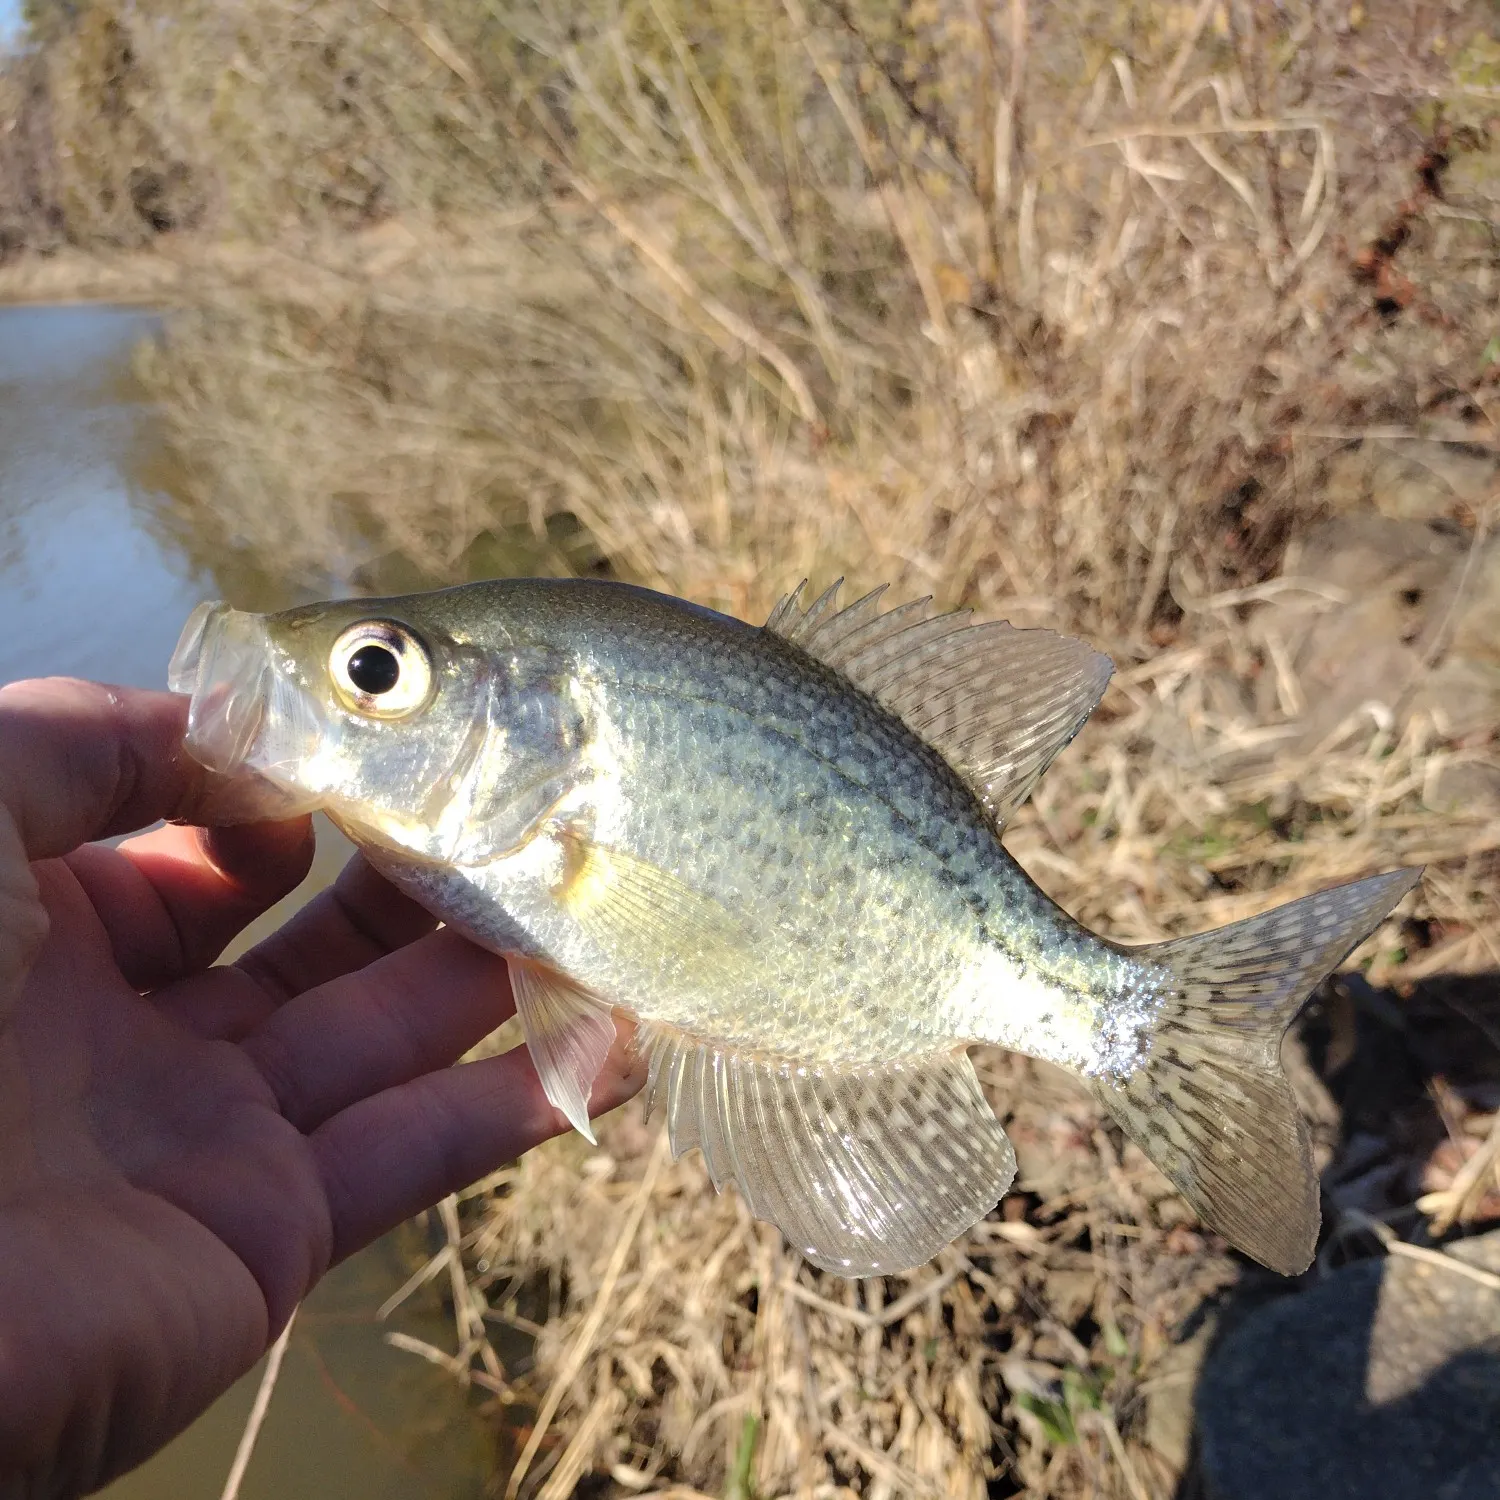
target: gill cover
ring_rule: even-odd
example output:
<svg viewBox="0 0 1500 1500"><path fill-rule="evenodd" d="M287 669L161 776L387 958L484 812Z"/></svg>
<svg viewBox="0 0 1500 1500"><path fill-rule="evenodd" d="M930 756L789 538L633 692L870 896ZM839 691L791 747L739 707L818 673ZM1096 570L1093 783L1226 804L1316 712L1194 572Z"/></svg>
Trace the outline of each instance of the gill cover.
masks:
<svg viewBox="0 0 1500 1500"><path fill-rule="evenodd" d="M494 659L470 645L422 633L433 689L422 708L397 718L352 706L330 676L330 659L361 620L378 618L378 604L367 602L312 606L269 616L236 611L220 603L199 606L187 623L168 672L171 689L191 695L186 749L225 782L211 801L214 821L244 821L323 809L354 838L438 864L484 864L524 843L583 776L588 717L565 661L546 651L516 651Z"/></svg>

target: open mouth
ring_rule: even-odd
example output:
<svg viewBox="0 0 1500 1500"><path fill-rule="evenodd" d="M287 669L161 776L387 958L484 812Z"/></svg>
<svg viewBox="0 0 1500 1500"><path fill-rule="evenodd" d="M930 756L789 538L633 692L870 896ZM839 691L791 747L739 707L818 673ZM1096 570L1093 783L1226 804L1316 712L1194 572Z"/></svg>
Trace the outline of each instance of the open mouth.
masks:
<svg viewBox="0 0 1500 1500"><path fill-rule="evenodd" d="M276 670L274 653L262 616L217 602L200 604L188 619L167 671L170 690L191 696L185 747L197 762L226 780L211 796L212 821L233 822L288 817L322 804L294 782L295 773L316 733L300 690Z"/></svg>
<svg viewBox="0 0 1500 1500"><path fill-rule="evenodd" d="M265 717L271 666L269 644L261 617L215 602L198 605L187 622L167 672L170 690L191 695L186 747L205 768L227 775L250 766Z"/></svg>

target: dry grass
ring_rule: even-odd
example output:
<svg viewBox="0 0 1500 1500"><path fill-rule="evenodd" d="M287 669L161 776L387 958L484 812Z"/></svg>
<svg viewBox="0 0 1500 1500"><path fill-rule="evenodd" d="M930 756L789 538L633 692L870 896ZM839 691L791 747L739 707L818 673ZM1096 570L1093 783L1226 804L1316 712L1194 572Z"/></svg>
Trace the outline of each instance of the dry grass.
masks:
<svg viewBox="0 0 1500 1500"><path fill-rule="evenodd" d="M775 0L468 7L326 0L241 13L233 37L204 21L137 37L142 68L153 45L231 57L221 87L200 66L161 89L159 139L184 140L209 223L281 246L287 270L203 295L145 362L202 503L175 522L194 555L230 557L303 590L401 588L500 570L606 569L755 619L798 577L836 575L1088 635L1121 667L1100 714L1045 780L1009 840L1022 864L1081 919L1117 938L1143 941L1232 920L1321 884L1404 862L1430 865L1422 891L1361 955L1371 982L1500 966L1494 604L1497 427L1496 70L1481 9L1229 3L972 7ZM541 1151L467 1196L451 1227L463 1365L504 1398L541 1411L511 1490L561 1500L586 1473L622 1494L1166 1496L1182 1459L1150 1427L1182 1321L1235 1267L1074 1089L1038 1065L991 1056L984 1076L1021 1150L1024 1193L920 1273L854 1287L811 1272L625 1112L588 1155L577 1140ZM1313 561L1318 523L1404 517L1406 546L1443 552L1414 585L1404 559L1355 578ZM534 1374L514 1387L483 1339L484 1318L541 1323ZM1431 1213L1477 1213L1483 1157L1429 1188Z"/></svg>
<svg viewBox="0 0 1500 1500"><path fill-rule="evenodd" d="M330 560L351 579L390 551L446 576L479 530L571 517L621 573L754 615L801 572L840 572L1086 633L1128 657L1176 634L1184 603L1273 575L1292 522L1318 514L1321 469L1343 440L1371 429L1485 441L1486 208L1432 204L1419 228L1442 264L1442 287L1387 327L1348 259L1411 193L1425 145L1411 122L1411 99L1454 85L1446 65L1351 96L1338 70L1348 59L1289 15L1275 36L1215 29L1210 6L1144 37L1086 6L1042 24L1018 7L981 78L975 28L955 21L901 41L913 73L943 80L903 95L838 24L766 1L707 8L691 49L671 8L636 6L567 37L545 12L513 27L544 77L492 89L433 22L431 67L464 96L474 149L533 164L558 190L431 233L390 225L382 280L287 272L310 288L211 307L177 325L158 377L184 452L213 490L202 523L312 573ZM1010 133L1006 162L984 162L985 142ZM300 519L290 539L272 494ZM277 439L247 444L247 422ZM1119 24L1134 60L1111 48Z"/></svg>
<svg viewBox="0 0 1500 1500"><path fill-rule="evenodd" d="M1226 1256L1204 1252L1159 1176L1132 1150L1121 1162L1086 1101L1064 1079L1018 1059L987 1056L982 1069L988 1089L1017 1106L1011 1128L1032 1170L1052 1158L1068 1177L1045 1184L1050 1222L1038 1228L1023 1217L999 1216L911 1276L853 1284L814 1273L765 1226L752 1223L736 1195L714 1197L696 1157L671 1165L632 1109L616 1120L601 1152L586 1156L577 1144L531 1156L486 1190L487 1211L469 1239L474 1291L501 1321L517 1317L514 1287L548 1267L558 1304L542 1328L536 1355L544 1403L509 1493L568 1496L581 1472L608 1473L621 1493L732 1492L737 1467L746 1482L738 1493L981 1496L1002 1471L1043 1493L1160 1493L1171 1477L1143 1441L1147 1376L1179 1322L1235 1273Z"/></svg>

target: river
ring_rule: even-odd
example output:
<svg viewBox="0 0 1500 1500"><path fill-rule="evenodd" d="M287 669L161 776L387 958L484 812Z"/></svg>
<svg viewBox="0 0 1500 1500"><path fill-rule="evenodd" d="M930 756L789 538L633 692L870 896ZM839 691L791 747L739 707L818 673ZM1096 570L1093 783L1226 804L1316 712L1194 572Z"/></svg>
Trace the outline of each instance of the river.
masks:
<svg viewBox="0 0 1500 1500"><path fill-rule="evenodd" d="M195 602L228 592L242 609L287 602L279 580L248 578L232 558L190 560L172 546L173 470L151 410L131 375L131 351L156 328L150 312L94 306L0 308L0 680L63 673L136 686L164 686L165 667L183 621ZM382 1324L376 1311L426 1253L423 1229L414 1224L354 1257L325 1280L302 1308L264 1429L240 1493L243 1500L465 1500L485 1494L495 1470L494 1431L450 1375L384 1341L395 1330L448 1350L454 1347L453 1325L431 1286ZM115 1500L218 1500L259 1379L259 1369L248 1376L155 1460L104 1492ZM324 825L315 872L299 891L258 926L263 930L327 881L349 848Z"/></svg>

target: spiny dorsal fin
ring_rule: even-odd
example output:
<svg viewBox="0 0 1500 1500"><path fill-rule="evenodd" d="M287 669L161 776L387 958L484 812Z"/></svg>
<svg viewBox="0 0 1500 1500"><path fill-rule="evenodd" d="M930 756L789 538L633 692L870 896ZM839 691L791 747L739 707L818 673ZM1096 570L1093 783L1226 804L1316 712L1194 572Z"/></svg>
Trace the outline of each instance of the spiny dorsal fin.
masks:
<svg viewBox="0 0 1500 1500"><path fill-rule="evenodd" d="M664 1101L673 1155L700 1148L716 1188L733 1179L754 1216L778 1226L789 1242L814 1264L848 1277L893 1274L922 1264L986 1214L1009 1187L1015 1172L1014 1150L980 1090L970 1059L961 1051L882 1065L850 1066L810 1063L719 1047L666 1027L646 1027L644 1041L650 1056L648 1110Z"/></svg>
<svg viewBox="0 0 1500 1500"><path fill-rule="evenodd" d="M927 598L881 612L884 586L840 611L836 607L839 582L802 609L803 583L777 605L765 626L839 672L897 716L941 754L968 783L999 826L1021 805L1053 757L1071 740L1098 703L1113 669L1110 659L1080 641L1042 629L1017 629L1003 622L972 624L969 610L933 615Z"/></svg>

